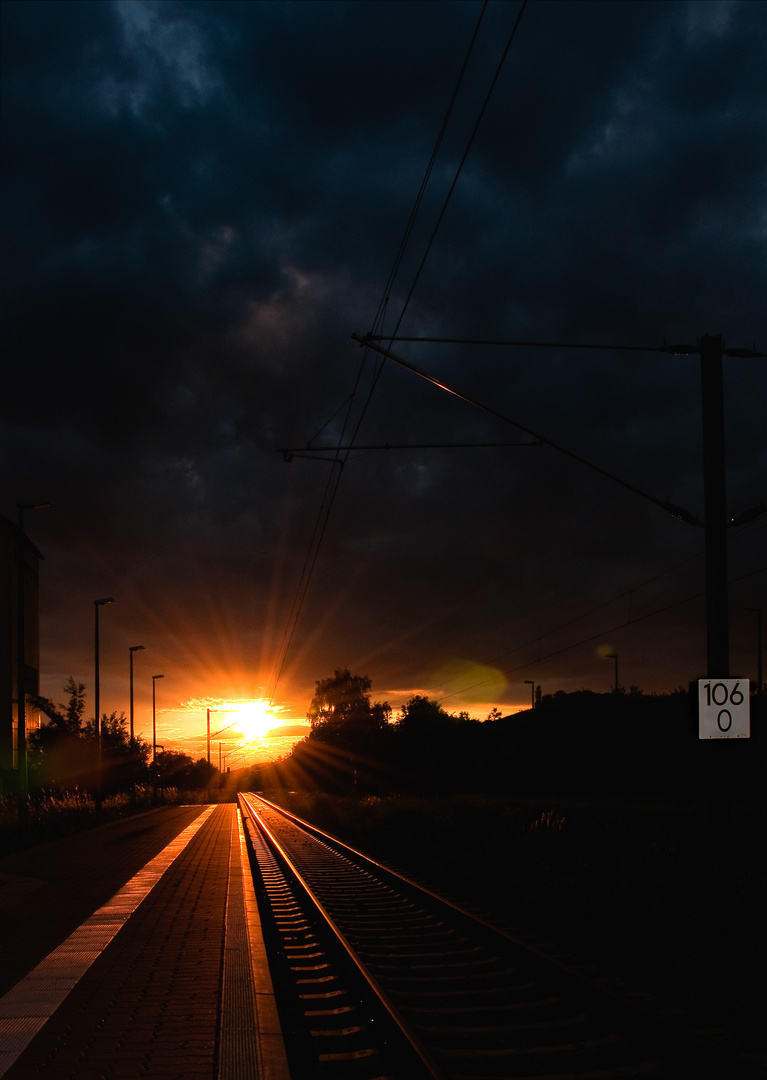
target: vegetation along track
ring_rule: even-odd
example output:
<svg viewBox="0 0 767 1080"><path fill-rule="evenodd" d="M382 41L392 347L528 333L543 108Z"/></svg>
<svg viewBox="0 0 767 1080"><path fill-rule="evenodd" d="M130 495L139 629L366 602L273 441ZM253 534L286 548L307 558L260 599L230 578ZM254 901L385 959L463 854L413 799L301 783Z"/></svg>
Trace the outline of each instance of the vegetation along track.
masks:
<svg viewBox="0 0 767 1080"><path fill-rule="evenodd" d="M602 1080L652 1077L717 1076L729 1079L765 1074L751 1063L727 1057L718 1045L677 1030L650 1012L641 1011L508 934L472 916L258 796L250 794L240 799L293 1080L418 1080L421 1076L452 1080L492 1080L540 1077Z"/></svg>

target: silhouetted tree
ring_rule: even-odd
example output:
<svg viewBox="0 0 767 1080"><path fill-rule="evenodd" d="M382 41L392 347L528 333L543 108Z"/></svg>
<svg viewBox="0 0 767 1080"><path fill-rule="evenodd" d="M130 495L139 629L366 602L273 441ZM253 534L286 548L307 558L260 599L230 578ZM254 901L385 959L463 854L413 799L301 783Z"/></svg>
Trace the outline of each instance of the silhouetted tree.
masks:
<svg viewBox="0 0 767 1080"><path fill-rule="evenodd" d="M29 765L32 790L44 788L63 791L77 788L94 789L96 782L97 752L98 746L94 719L85 720L85 686L70 677L64 689L69 694L67 703L56 705L48 698L38 697L34 702L46 718L37 732L31 733L29 741ZM139 736L131 749L127 718L122 714L112 713L101 717L102 790L107 791L127 790L132 784L147 778L146 765L149 754L148 744Z"/></svg>
<svg viewBox="0 0 767 1080"><path fill-rule="evenodd" d="M103 714L101 720L102 783L104 792L126 790L133 784L142 782L148 778L147 767L151 749L148 743L140 736L135 737L131 748L128 720L124 713L118 714L114 712L110 715ZM90 733L94 736L92 721L88 725Z"/></svg>
<svg viewBox="0 0 767 1080"><path fill-rule="evenodd" d="M191 756L182 752L169 750L162 750L157 753L153 768L157 783L163 788L171 786L186 790L197 790L206 786L218 770L204 758L200 758L195 762Z"/></svg>
<svg viewBox="0 0 767 1080"><path fill-rule="evenodd" d="M56 706L51 699L43 697L37 697L33 699L34 703L45 715L48 719L50 729L54 731L68 731L78 734L82 732L85 707L85 684L76 682L71 675L64 688L65 693L69 695L67 703Z"/></svg>
<svg viewBox="0 0 767 1080"><path fill-rule="evenodd" d="M310 738L343 744L356 745L381 731L388 723L392 711L387 703L370 703L371 680L366 676L352 675L348 668L335 669L334 675L316 682L316 689L307 714L311 727Z"/></svg>
<svg viewBox="0 0 767 1080"><path fill-rule="evenodd" d="M435 701L423 695L414 695L401 709L398 725L400 731L416 734L425 733L436 728L449 726L456 722L456 718L447 712Z"/></svg>
<svg viewBox="0 0 767 1080"><path fill-rule="evenodd" d="M45 719L38 730L30 733L28 743L28 760L31 790L43 788L63 790L93 786L95 774L95 746L89 735L83 720L85 708L85 686L70 677L63 690L69 695L67 703L56 705L50 698L36 697L34 703L44 715Z"/></svg>

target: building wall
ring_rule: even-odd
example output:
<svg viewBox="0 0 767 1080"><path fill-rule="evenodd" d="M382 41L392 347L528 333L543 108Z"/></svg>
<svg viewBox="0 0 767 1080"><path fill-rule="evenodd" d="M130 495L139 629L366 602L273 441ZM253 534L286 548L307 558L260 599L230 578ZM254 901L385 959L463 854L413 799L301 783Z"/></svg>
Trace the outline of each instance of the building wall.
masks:
<svg viewBox="0 0 767 1080"><path fill-rule="evenodd" d="M18 665L18 603L19 585L18 562L18 526L0 514L0 793L16 790L18 786L18 716L17 693ZM26 539L24 546L24 622L23 675L24 689L27 695L39 695L39 564L42 557L32 543ZM32 730L39 722L37 711L27 706L27 731Z"/></svg>

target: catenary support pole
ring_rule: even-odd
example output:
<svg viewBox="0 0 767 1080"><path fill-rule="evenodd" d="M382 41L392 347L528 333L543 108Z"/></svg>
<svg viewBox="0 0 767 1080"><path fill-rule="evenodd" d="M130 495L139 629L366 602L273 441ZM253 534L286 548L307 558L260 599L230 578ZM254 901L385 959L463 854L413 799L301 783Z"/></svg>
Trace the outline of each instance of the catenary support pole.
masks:
<svg viewBox="0 0 767 1080"><path fill-rule="evenodd" d="M705 532L707 652L707 677L720 679L729 677L729 652L726 481L722 364L723 348L721 336L705 336L700 340L701 387Z"/></svg>

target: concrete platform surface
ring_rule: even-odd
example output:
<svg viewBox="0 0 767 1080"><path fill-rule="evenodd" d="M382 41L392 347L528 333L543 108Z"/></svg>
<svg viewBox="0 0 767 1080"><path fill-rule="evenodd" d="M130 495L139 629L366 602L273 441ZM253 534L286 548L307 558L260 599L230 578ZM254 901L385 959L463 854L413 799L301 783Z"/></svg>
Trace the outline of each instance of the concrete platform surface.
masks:
<svg viewBox="0 0 767 1080"><path fill-rule="evenodd" d="M235 805L162 808L0 859L0 1075L12 1080L107 1080L148 1076L160 1080L227 1080L234 1077L288 1080L288 1073L239 817Z"/></svg>

